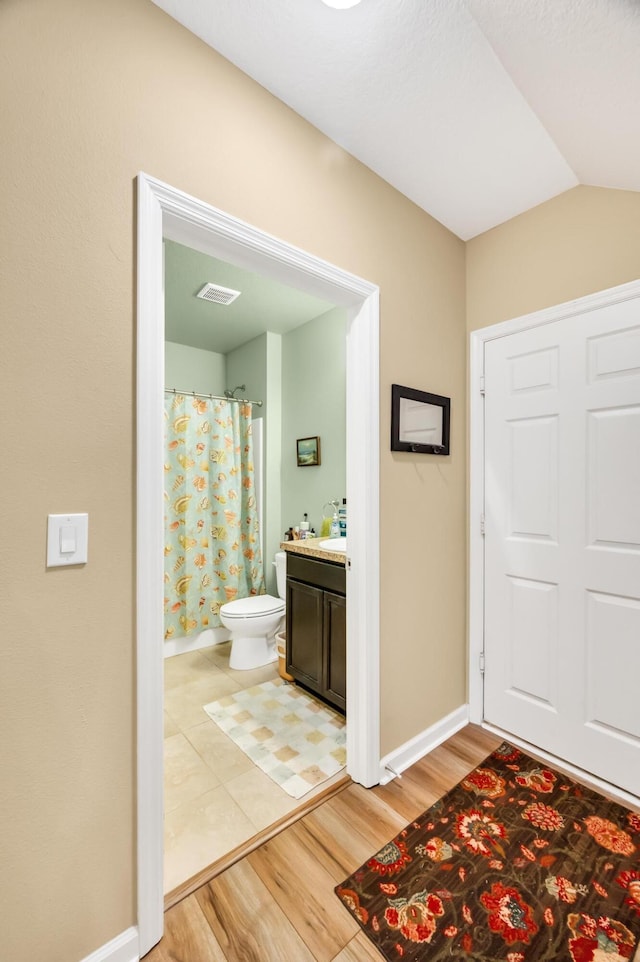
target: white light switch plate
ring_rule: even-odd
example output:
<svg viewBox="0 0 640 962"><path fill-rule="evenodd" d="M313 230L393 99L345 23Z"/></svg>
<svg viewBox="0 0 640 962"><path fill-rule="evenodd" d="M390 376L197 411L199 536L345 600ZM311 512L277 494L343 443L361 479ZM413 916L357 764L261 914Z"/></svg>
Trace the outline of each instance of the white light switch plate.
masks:
<svg viewBox="0 0 640 962"><path fill-rule="evenodd" d="M49 514L48 519L47 550L47 567L86 564L88 556L88 514L83 514Z"/></svg>

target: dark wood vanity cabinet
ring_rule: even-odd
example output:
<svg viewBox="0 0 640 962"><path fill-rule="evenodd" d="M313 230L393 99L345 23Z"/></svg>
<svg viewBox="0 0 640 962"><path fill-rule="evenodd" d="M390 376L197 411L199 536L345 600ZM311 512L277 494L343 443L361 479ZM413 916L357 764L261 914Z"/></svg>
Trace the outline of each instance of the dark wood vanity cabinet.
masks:
<svg viewBox="0 0 640 962"><path fill-rule="evenodd" d="M286 670L298 681L342 711L346 709L346 572L344 566L289 553L287 557L286 628Z"/></svg>
<svg viewBox="0 0 640 962"><path fill-rule="evenodd" d="M345 595L325 591L323 598L323 636L324 680L324 697L334 705L344 711L346 707L346 599Z"/></svg>
<svg viewBox="0 0 640 962"><path fill-rule="evenodd" d="M286 637L287 657L286 671L304 684L316 691L320 692L322 688L323 664L323 591L319 588L287 577Z"/></svg>

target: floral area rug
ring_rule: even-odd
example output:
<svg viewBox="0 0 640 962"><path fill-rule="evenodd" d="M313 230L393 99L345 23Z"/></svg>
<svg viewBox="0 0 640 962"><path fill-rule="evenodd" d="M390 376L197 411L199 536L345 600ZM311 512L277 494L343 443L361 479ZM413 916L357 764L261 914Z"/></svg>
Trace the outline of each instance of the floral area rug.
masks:
<svg viewBox="0 0 640 962"><path fill-rule="evenodd" d="M510 745L504 743L477 768L336 888L336 893L386 960L476 960L480 962L621 962L634 958L640 934L640 816L546 767Z"/></svg>
<svg viewBox="0 0 640 962"><path fill-rule="evenodd" d="M222 698L205 706L206 713L245 753L255 764L292 797L299 798L343 768L346 763L346 724L344 718L297 687L278 678Z"/></svg>

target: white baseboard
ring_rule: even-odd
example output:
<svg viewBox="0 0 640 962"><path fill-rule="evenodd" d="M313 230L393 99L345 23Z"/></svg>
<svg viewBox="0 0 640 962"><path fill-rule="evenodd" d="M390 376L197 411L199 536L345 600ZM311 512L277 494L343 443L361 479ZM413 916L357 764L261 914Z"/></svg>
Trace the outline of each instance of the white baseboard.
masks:
<svg viewBox="0 0 640 962"><path fill-rule="evenodd" d="M380 784L386 784L428 753L465 726L469 720L469 706L464 704L442 719L389 754L383 757L380 762Z"/></svg>
<svg viewBox="0 0 640 962"><path fill-rule="evenodd" d="M165 658L171 657L191 651L195 651L204 648L224 643L230 639L230 632L224 627L206 629L199 633L191 636L168 640L164 642L163 652Z"/></svg>
<svg viewBox="0 0 640 962"><path fill-rule="evenodd" d="M131 927L86 957L82 962L139 962L138 941L138 932L136 927Z"/></svg>

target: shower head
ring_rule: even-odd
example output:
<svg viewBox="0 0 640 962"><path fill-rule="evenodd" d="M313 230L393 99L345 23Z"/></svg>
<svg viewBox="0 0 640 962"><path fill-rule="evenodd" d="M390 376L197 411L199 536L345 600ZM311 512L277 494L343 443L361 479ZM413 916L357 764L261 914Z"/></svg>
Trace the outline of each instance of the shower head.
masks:
<svg viewBox="0 0 640 962"><path fill-rule="evenodd" d="M235 392L239 390L239 391L246 392L246 385L244 384L235 387L231 390L226 388L223 395L229 399L235 399Z"/></svg>

